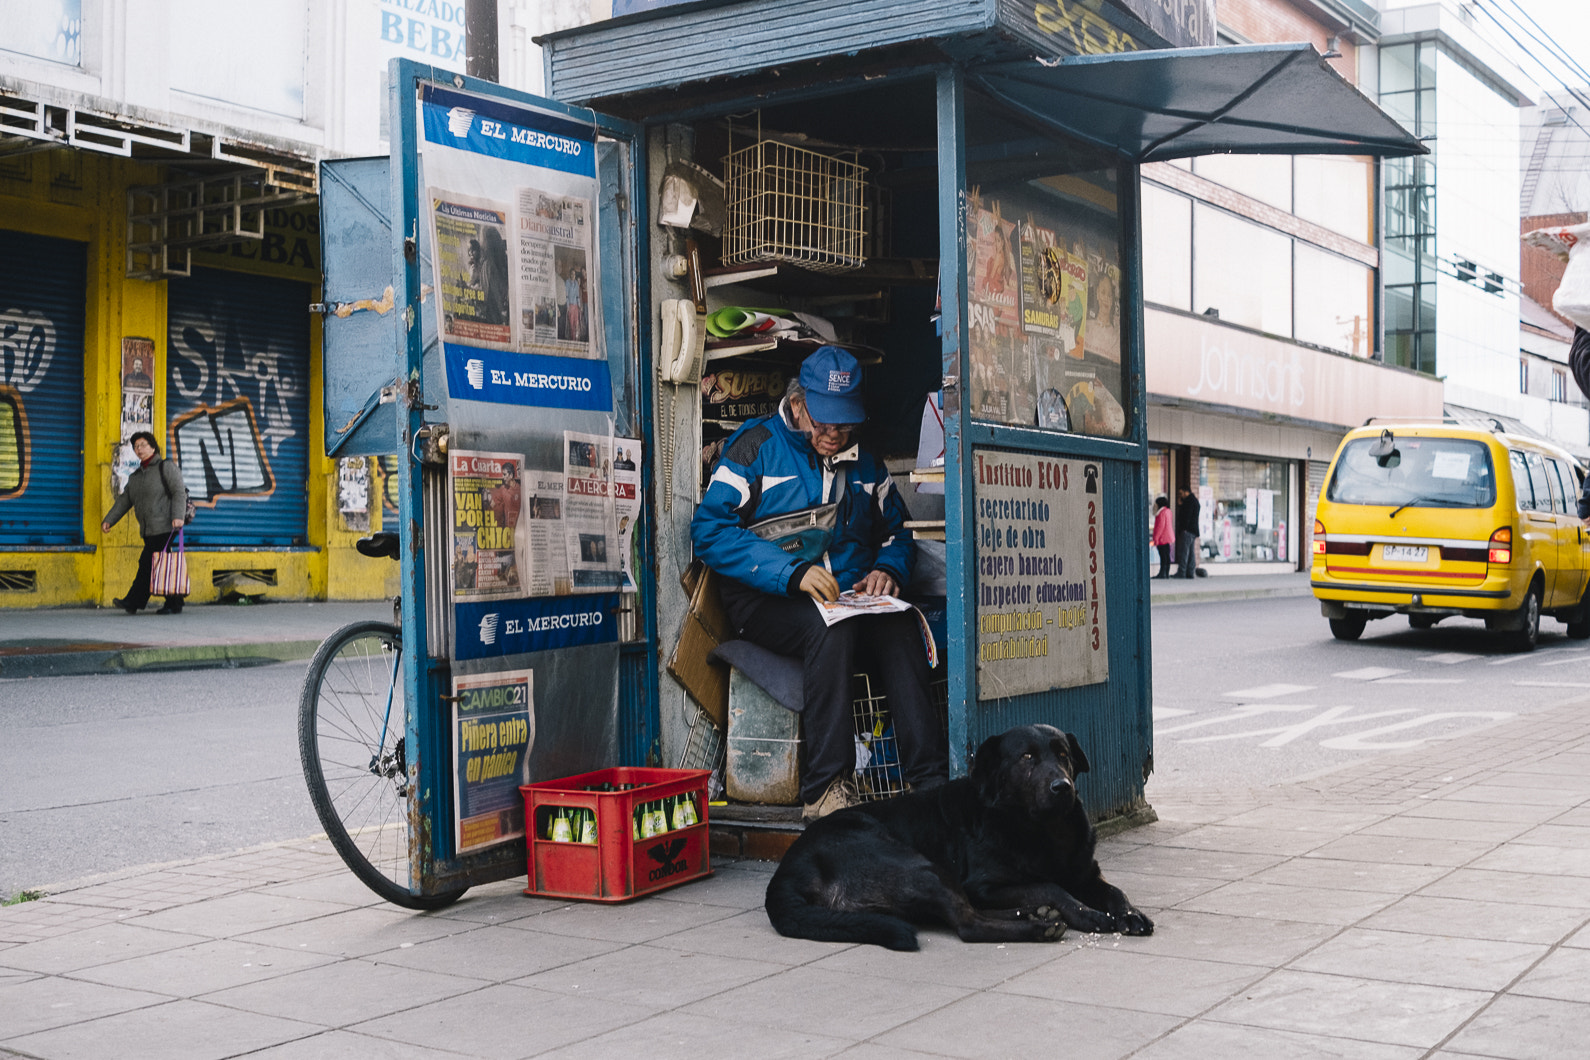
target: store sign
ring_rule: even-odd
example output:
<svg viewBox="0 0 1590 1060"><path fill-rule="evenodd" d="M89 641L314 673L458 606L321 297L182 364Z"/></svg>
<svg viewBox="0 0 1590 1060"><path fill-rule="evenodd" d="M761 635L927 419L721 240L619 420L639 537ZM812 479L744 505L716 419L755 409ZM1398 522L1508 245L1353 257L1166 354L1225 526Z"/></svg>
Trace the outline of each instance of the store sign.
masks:
<svg viewBox="0 0 1590 1060"><path fill-rule="evenodd" d="M588 595L456 603L456 660L490 658L593 644L617 642L617 594Z"/></svg>
<svg viewBox="0 0 1590 1060"><path fill-rule="evenodd" d="M1214 0L1112 0L1118 5L1137 17L1155 33L1166 40L1171 47L1213 46L1216 42Z"/></svg>
<svg viewBox="0 0 1590 1060"><path fill-rule="evenodd" d="M1144 319L1146 382L1149 393L1169 400L1243 409L1343 427L1359 425L1372 416L1440 419L1442 412L1442 385L1439 380L1409 372L1398 371L1364 359L1335 354L1169 312L1145 308Z"/></svg>
<svg viewBox="0 0 1590 1060"><path fill-rule="evenodd" d="M1108 678L1107 618L1100 467L1096 462L978 449L973 453L974 471L978 698L984 700L1103 682Z"/></svg>

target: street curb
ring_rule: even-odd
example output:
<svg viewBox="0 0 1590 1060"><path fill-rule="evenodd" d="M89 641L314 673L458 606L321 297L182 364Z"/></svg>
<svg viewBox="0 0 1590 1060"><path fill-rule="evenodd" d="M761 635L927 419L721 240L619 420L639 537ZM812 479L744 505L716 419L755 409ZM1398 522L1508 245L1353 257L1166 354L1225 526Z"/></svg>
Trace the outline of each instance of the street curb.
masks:
<svg viewBox="0 0 1590 1060"><path fill-rule="evenodd" d="M44 652L0 659L0 679L117 674L146 672L249 667L310 658L322 643L319 639L238 644L183 645L142 648L52 653Z"/></svg>
<svg viewBox="0 0 1590 1060"><path fill-rule="evenodd" d="M1312 596L1312 590L1306 587L1299 589L1289 588L1205 591L1188 593L1164 593L1153 595L1150 602L1154 605L1173 605L1180 604L1266 598L1292 598Z"/></svg>

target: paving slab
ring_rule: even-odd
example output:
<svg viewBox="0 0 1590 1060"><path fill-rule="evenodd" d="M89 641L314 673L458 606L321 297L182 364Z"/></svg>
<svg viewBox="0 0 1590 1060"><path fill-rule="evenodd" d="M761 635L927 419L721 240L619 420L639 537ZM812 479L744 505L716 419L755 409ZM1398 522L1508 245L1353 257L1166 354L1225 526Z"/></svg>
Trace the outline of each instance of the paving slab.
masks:
<svg viewBox="0 0 1590 1060"><path fill-rule="evenodd" d="M1579 1056L1590 1027L1590 792L1574 770L1590 768L1590 699L1499 724L1482 746L1468 740L1371 758L1339 771L1268 789L1197 790L1156 781L1151 797L1162 821L1100 842L1103 868L1158 924L1151 938L1071 933L1053 945L967 946L941 928L924 929L919 953L781 938L760 907L772 865L723 859L712 878L616 907L524 897L522 878L481 886L445 910L419 914L380 903L343 870L324 839L314 837L59 885L42 899L0 909L0 1059L103 1057L110 1041L117 1057L554 1057L848 1056L862 1060L1052 1055L1063 1041L1067 1059L1222 1060L1235 1056L1377 1060Z"/></svg>

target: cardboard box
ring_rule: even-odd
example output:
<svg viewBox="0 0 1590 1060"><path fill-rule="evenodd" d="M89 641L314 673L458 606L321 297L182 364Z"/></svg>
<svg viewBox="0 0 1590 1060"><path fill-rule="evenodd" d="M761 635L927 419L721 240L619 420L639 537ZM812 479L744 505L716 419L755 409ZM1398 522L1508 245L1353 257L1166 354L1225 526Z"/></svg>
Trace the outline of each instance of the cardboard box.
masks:
<svg viewBox="0 0 1590 1060"><path fill-rule="evenodd" d="M689 607L675 648L667 663L667 670L703 709L721 731L726 731L729 687L729 666L708 660L708 656L718 645L731 638L729 622L717 590L718 574L703 566L694 581Z"/></svg>

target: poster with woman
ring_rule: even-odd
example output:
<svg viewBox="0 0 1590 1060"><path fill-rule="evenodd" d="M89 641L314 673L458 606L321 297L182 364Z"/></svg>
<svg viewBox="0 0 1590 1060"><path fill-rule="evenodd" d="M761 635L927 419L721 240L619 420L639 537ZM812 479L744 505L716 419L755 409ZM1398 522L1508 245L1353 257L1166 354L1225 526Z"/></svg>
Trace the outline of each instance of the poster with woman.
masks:
<svg viewBox="0 0 1590 1060"><path fill-rule="evenodd" d="M971 410L978 419L1116 437L1126 433L1121 356L1119 221L1114 209L1116 172L1107 170L1001 185L974 195L968 217L968 271ZM1004 219L1013 216L1023 218L1018 225Z"/></svg>

